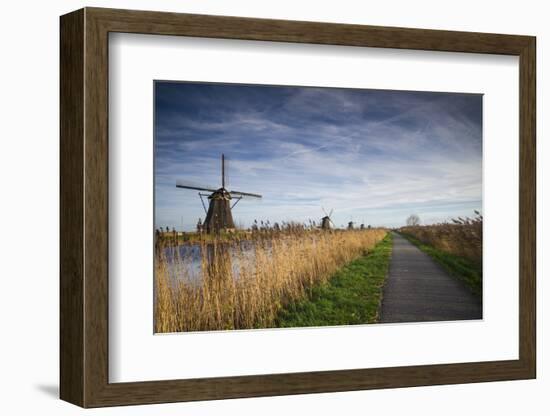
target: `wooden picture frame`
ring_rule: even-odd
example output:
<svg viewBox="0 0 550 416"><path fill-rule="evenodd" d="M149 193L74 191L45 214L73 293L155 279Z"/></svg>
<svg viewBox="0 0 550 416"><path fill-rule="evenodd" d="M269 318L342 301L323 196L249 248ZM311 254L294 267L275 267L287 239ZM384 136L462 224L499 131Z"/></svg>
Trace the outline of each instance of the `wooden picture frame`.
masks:
<svg viewBox="0 0 550 416"><path fill-rule="evenodd" d="M62 16L60 20L61 111L60 198L60 395L62 399L83 407L93 407L328 392L536 378L535 276L536 252L535 106L536 41L534 37L524 36L275 20L92 8L86 8ZM111 32L322 44L509 55L519 56L520 75L519 86L520 153L519 226L519 360L514 360L297 373L122 383L109 383L108 372L108 67L108 36Z"/></svg>

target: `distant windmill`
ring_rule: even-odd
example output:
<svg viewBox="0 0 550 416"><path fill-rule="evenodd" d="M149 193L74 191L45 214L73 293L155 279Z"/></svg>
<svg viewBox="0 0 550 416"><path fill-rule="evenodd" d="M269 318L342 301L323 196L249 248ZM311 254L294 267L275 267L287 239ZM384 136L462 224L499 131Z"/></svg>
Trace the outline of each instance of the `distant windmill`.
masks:
<svg viewBox="0 0 550 416"><path fill-rule="evenodd" d="M355 222L351 221L349 222L348 223L348 230L353 230L354 228L354 223Z"/></svg>
<svg viewBox="0 0 550 416"><path fill-rule="evenodd" d="M321 229L328 230L332 229L334 226L334 224L331 218L334 210L332 208L330 212L331 213L327 213L323 207L321 207L325 215L321 220Z"/></svg>
<svg viewBox="0 0 550 416"><path fill-rule="evenodd" d="M235 206L243 197L262 198L259 194L248 193L237 191L228 191L225 187L225 158L222 153L221 162L221 180L222 178L221 188L217 189L193 185L184 181L177 180L176 187L187 189L198 190L204 209L206 213L206 217L202 226L204 230L209 233L216 233L222 230L234 229L235 225L233 220L231 211ZM209 201L209 205L207 210L202 197L207 197ZM204 194L200 191L208 192L210 194ZM236 200L232 205L231 200Z"/></svg>

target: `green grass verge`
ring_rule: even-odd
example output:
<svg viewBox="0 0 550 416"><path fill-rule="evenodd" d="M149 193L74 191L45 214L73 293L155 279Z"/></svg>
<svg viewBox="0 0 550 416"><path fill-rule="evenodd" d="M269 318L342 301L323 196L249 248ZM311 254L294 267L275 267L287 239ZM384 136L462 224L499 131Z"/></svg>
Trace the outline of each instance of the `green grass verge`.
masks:
<svg viewBox="0 0 550 416"><path fill-rule="evenodd" d="M310 296L306 299L289 305L279 312L276 323L276 327L298 327L344 325L372 323L377 322L379 306L381 302L383 287L388 271L392 247L392 236L389 232L384 239L376 245L374 249L364 256L351 262L338 271L327 283L312 288Z"/></svg>
<svg viewBox="0 0 550 416"><path fill-rule="evenodd" d="M481 297L482 293L482 268L480 264L476 264L470 260L445 252L422 242L409 234L401 233L400 234L421 250L427 254L444 268L451 275L465 283L468 288L475 294Z"/></svg>

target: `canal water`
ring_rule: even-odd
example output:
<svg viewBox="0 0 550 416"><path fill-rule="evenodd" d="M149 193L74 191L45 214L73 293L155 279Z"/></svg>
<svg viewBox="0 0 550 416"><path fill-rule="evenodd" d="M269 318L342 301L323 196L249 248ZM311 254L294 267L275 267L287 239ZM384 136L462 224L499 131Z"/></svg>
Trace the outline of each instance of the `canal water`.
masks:
<svg viewBox="0 0 550 416"><path fill-rule="evenodd" d="M215 264L219 265L224 263L230 267L234 278L238 279L241 268L246 262L246 267L254 267L255 261L255 246L253 242L244 240L237 243L208 244L202 245L198 244L167 247L163 249L163 257L167 267L170 279L174 281L181 281L192 284L196 284L201 282L205 269Z"/></svg>

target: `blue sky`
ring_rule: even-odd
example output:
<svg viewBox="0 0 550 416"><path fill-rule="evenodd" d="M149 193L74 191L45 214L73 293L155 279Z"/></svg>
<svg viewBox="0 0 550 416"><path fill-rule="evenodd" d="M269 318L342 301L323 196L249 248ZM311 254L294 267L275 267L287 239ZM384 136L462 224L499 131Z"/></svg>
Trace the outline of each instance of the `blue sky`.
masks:
<svg viewBox="0 0 550 416"><path fill-rule="evenodd" d="M441 222L459 216L471 216L474 210L482 210L482 95L468 94L250 85L161 82L155 83L155 226L193 230L199 217L204 219L205 214L196 191L175 188L176 180L181 179L204 186L217 188L221 186L220 159L223 152L227 159L227 189L263 194L262 200L243 200L232 210L236 225L248 227L254 219L276 221L318 221L323 215L322 206L327 210L334 209L333 220L338 227L351 221L379 226L402 226L410 214L417 213L423 223Z"/></svg>

